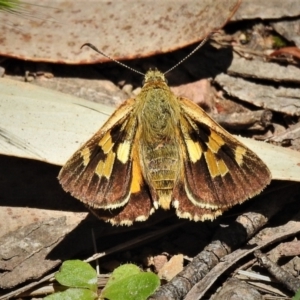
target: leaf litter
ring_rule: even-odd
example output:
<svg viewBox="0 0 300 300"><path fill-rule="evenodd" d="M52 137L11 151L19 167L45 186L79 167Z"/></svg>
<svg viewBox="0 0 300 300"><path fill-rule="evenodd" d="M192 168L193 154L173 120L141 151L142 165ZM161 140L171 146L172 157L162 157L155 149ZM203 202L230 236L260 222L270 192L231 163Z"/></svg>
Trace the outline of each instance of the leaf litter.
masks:
<svg viewBox="0 0 300 300"><path fill-rule="evenodd" d="M99 252L104 251L101 259L107 262L111 261L106 253L117 253L113 259L118 262L131 261L142 264L140 253L147 249L148 255L154 257L163 253L168 253L166 262L179 253L195 258L181 273L181 276L172 278L170 283L162 287L156 294L174 299L179 290L171 290L170 285L180 289L180 299L188 293L195 299L211 296L219 285L214 285L216 278L225 282L231 277L220 274L238 267L240 259L247 260L244 269L257 272L258 266L260 273L266 275L266 269L256 263L253 254L255 246L267 253L274 242L281 246L280 241L290 242L299 236L299 216L293 213L299 210L298 201L293 201L299 198L299 185L294 184L286 186L285 182L274 182L264 194L240 207L235 208L227 214L212 223L196 224L183 223L173 228L171 224L181 222L171 217L154 224L146 224L143 230L157 228L158 224L171 230L167 235L160 229L163 238L157 233L146 238L147 246L142 244L142 232L135 228L127 231L126 236L127 243L116 233L122 229L111 230L94 220L101 243ZM267 46L276 28L272 23L253 27L250 21L247 31L251 33L250 43L239 44L239 37L244 30L231 35L232 27L228 27L228 32L219 32L219 37L226 41L225 45L216 38L215 45L221 49L217 51L205 46L202 52L189 59L185 65L170 74L171 78L180 78L180 73L184 72L187 81L177 84L188 83L196 78L202 78L203 73L211 77L210 81L215 88L207 93L212 96L212 102L205 103L214 113L227 112L227 106L221 107L222 100L238 102L233 110L251 113L254 109L269 108L275 115L270 124L281 125L288 131L282 134L283 139L276 139L276 134L268 123L264 129L266 135L259 135L261 139L272 139L279 144L287 138L293 145L293 139L298 139L296 126L299 122L298 101L298 77L299 66L296 60L290 60L285 57L273 60L269 55L275 49ZM236 19L259 18L283 18L287 16L300 17L292 1L279 9L274 6L263 10L256 1L244 1L243 5L236 15ZM171 38L169 48L158 47L154 50L143 52L141 47L133 48L128 52L118 53L116 48L101 49L115 57L132 58L138 55L147 56L187 45L192 42L173 43ZM283 255L281 250L281 255L272 258L273 262L295 276L299 276L291 268L297 264L295 256L286 262L279 259ZM75 63L98 61L104 59L83 50L83 54L75 54L70 62ZM223 68L227 60L222 59L223 46L231 46L235 52L228 61L228 68ZM181 280L184 273L189 279L197 279L195 289ZM294 295L284 289L284 279L282 285L276 285L278 292L288 296ZM131 76L124 70L125 78L112 81L122 87L121 81L126 83ZM263 242L256 241L256 246L247 241L251 236L255 237L256 231ZM289 44L294 42L293 35L280 32ZM50 59L43 54L38 59L45 61L59 61L52 54ZM191 237L190 252L184 246L187 234ZM81 233L76 244L88 244ZM204 269L208 271L207 276L199 279L199 272ZM150 61L144 62L138 61L133 63L143 64L142 68L147 69ZM273 295L277 292L273 285L267 284L270 288L269 293ZM239 277L232 287L237 292L240 281ZM178 60L178 56L185 56L178 51L171 60ZM104 228L109 238L104 242L102 236ZM154 65L161 66L162 57L154 61ZM268 295L268 292L255 289L255 293ZM204 288L203 295L196 287L197 283ZM222 264L219 260L223 257L226 265L221 272ZM260 229L268 223L269 233ZM243 28L243 24L231 23L236 28ZM232 216L235 211L239 216L235 222ZM280 223L285 224L278 237ZM111 244L112 249L116 249L116 242L118 250L106 251ZM252 247L241 254L243 247ZM103 71L105 67L101 66L101 74L110 74ZM11 52L8 56L21 57ZM246 211L246 215L240 215L242 211ZM199 264L199 258L205 263ZM222 299L219 293L216 299ZM53 78L43 80L50 82ZM117 78L112 75L106 78ZM189 263L185 258L184 265ZM251 44L251 38L256 41ZM112 48L116 45L110 42ZM133 86L139 86L134 81ZM235 255L235 260L229 255ZM81 57L88 54L88 58ZM109 95L105 101L109 102ZM195 87L196 94L199 88ZM168 63L164 62L162 68ZM247 290L248 286L241 288ZM216 270L214 266L221 268Z"/></svg>

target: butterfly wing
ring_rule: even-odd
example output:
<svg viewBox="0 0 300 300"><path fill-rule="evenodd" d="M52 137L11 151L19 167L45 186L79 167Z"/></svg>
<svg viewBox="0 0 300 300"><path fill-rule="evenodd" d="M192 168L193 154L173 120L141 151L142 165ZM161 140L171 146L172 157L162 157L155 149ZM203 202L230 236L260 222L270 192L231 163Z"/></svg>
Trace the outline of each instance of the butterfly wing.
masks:
<svg viewBox="0 0 300 300"><path fill-rule="evenodd" d="M138 141L134 141L133 144L132 157L131 178L131 182L129 185L129 198L127 202L124 206L112 210L96 209L90 209L98 218L108 221L114 225L125 225L129 226L135 221L143 221L147 220L150 215L155 211L148 186L145 182L142 173L140 162L139 154L137 149Z"/></svg>
<svg viewBox="0 0 300 300"><path fill-rule="evenodd" d="M182 115L180 119L180 132L182 136L183 170L182 180L179 181L174 190L174 204L178 216L196 220L212 219L228 208L238 203L242 203L247 199L261 192L266 185L270 183L271 177L270 172L267 167L258 156L237 140L213 120L198 106L188 99L183 98L179 98L180 103L182 110Z"/></svg>
<svg viewBox="0 0 300 300"><path fill-rule="evenodd" d="M88 205L98 217L102 217L107 220L115 224L130 224L135 220L147 219L151 212L152 203L142 175L137 152L134 145L139 142L135 141L137 126L137 119L131 114L134 107L134 99L130 99L121 105L98 132L76 152L68 161L61 170L58 177L63 188L76 198Z"/></svg>

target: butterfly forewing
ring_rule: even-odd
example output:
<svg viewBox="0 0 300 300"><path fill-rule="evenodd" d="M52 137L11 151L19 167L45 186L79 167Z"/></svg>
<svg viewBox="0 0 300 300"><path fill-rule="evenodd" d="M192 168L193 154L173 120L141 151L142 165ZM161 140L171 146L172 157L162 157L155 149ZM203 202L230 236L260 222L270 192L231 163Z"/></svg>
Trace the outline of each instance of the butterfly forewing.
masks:
<svg viewBox="0 0 300 300"><path fill-rule="evenodd" d="M183 151L188 159L184 159L184 189L190 202L197 207L210 209L214 211L219 209L223 210L238 203L241 203L247 199L261 192L264 187L270 182L271 178L269 170L257 155L243 145L215 122L199 107L188 99L180 98L181 107L183 112L180 124L181 131L184 143L182 143ZM175 195L184 193L182 190L177 191L175 187Z"/></svg>
<svg viewBox="0 0 300 300"><path fill-rule="evenodd" d="M130 99L122 105L117 112L113 114L102 128L70 158L60 172L59 177L60 182L65 190L68 191L75 197L92 207L110 209L116 208L122 206L129 201L130 193L130 185L132 178L132 161L130 158L137 125L136 118L131 118L132 103L132 99Z"/></svg>

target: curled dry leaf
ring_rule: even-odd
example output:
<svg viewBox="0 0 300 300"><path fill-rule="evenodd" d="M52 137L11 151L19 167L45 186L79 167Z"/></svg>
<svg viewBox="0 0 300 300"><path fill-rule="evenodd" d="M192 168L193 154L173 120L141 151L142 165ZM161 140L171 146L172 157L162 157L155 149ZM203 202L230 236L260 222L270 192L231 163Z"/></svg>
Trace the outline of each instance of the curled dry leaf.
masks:
<svg viewBox="0 0 300 300"><path fill-rule="evenodd" d="M155 271L158 272L159 272L168 261L168 259L167 255L163 254L159 254L161 255L157 255L153 257L152 256L152 260L151 264L153 265Z"/></svg>
<svg viewBox="0 0 300 300"><path fill-rule="evenodd" d="M159 270L158 275L161 279L165 279L165 280L169 281L176 275L183 270L183 255L181 254L177 255L175 255L166 263L165 263L163 267Z"/></svg>
<svg viewBox="0 0 300 300"><path fill-rule="evenodd" d="M277 50L276 50L270 54L270 57L283 56L281 55L288 56L292 56L298 59L300 59L300 49L296 47L284 47Z"/></svg>
<svg viewBox="0 0 300 300"><path fill-rule="evenodd" d="M4 78L0 78L0 105L3 116L0 120L0 153L13 156L35 159L54 164L62 165L80 144L86 140L87 136L91 136L107 118L114 110L112 107L94 103L62 93L28 84L11 80Z"/></svg>

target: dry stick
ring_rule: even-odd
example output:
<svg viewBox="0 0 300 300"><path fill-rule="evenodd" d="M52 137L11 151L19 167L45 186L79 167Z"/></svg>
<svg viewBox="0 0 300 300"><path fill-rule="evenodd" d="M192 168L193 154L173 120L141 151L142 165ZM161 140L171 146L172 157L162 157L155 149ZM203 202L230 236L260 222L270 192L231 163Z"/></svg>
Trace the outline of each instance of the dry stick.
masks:
<svg viewBox="0 0 300 300"><path fill-rule="evenodd" d="M238 217L234 223L225 228L219 228L213 238L213 242L208 245L203 251L196 256L188 266L168 283L164 285L149 298L149 300L175 300L183 299L195 284L205 277L212 268L218 264L222 257L223 257L239 247L244 243L268 222L268 220L284 207L287 203L287 198L295 193L295 189L289 187L289 189L283 188L284 183L276 182L276 183L282 191L276 191L272 190L273 194L267 196L272 196L272 201L261 201L252 208L255 212L251 212ZM296 184L290 183L288 185L294 185ZM266 198L266 193L263 198Z"/></svg>
<svg viewBox="0 0 300 300"><path fill-rule="evenodd" d="M228 255L216 266L199 282L192 288L186 296L184 300L195 300L200 299L204 296L207 291L216 281L220 276L235 264L246 256L265 247L283 240L296 235L300 232L300 221L290 221L283 225L278 226L275 234L274 234L268 238L265 238L259 241L255 247L253 244L252 248L248 246L244 247L244 249L237 249L232 253ZM292 220L300 220L300 211L294 217L293 215ZM296 281L291 281L295 286ZM223 288L223 287L218 291L218 295Z"/></svg>
<svg viewBox="0 0 300 300"><path fill-rule="evenodd" d="M94 250L95 253L98 253L96 240L95 235L94 229L93 228L91 229L92 233L92 238ZM100 269L99 260L97 259L95 260L96 266L96 271L98 277L100 274Z"/></svg>
<svg viewBox="0 0 300 300"><path fill-rule="evenodd" d="M268 258L267 255L262 253L261 251L257 250L254 254L258 260L260 264L268 270L270 274L287 287L287 288L295 293L300 289L300 280L291 275L291 274L283 269L275 263Z"/></svg>

